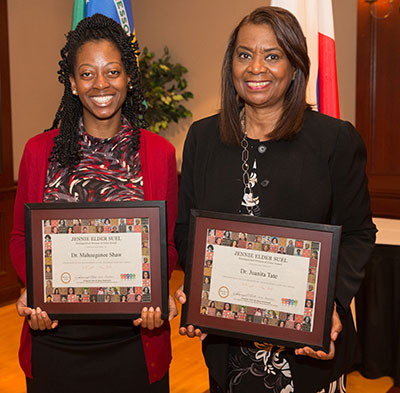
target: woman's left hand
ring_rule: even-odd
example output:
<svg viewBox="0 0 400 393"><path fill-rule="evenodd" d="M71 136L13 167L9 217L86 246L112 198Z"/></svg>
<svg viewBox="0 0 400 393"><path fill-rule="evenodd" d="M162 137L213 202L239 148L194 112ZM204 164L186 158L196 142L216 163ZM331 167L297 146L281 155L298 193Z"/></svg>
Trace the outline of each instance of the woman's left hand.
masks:
<svg viewBox="0 0 400 393"><path fill-rule="evenodd" d="M336 304L335 304L333 313L332 318L332 324L330 337L331 339L330 343L329 354L322 351L315 351L309 347L295 349L295 355L301 355L308 356L316 359L325 360L332 360L335 354L335 346L334 342L335 342L339 334L342 330L342 326L339 315L336 310Z"/></svg>
<svg viewBox="0 0 400 393"><path fill-rule="evenodd" d="M141 327L146 328L150 330L161 327L164 321L161 318L161 311L160 307L156 307L156 310L152 307L148 308L144 307L141 313L141 317L133 321L134 326L138 326L141 325ZM168 302L169 310L169 314L168 321L171 321L178 313L176 305L174 300L170 294L169 296Z"/></svg>
<svg viewBox="0 0 400 393"><path fill-rule="evenodd" d="M58 326L58 320L51 320L46 312L42 310L38 307L36 309L27 307L27 293L26 288L17 301L16 306L18 314L22 317L27 317L29 326L33 330L40 330L53 329Z"/></svg>

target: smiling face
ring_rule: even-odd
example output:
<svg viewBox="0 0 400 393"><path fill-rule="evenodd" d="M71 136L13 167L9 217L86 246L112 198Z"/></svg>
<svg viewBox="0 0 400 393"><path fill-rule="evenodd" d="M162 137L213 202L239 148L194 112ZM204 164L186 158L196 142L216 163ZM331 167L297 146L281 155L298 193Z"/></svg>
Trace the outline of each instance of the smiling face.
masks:
<svg viewBox="0 0 400 393"><path fill-rule="evenodd" d="M251 24L246 24L240 28L237 39L232 61L232 76L235 88L238 94L247 105L256 108L269 108L277 110L281 110L283 105L285 94L292 80L294 73L294 69L287 58L283 50L279 45L272 29L269 25L263 24L259 25Z"/></svg>
<svg viewBox="0 0 400 393"><path fill-rule="evenodd" d="M91 41L84 43L77 52L74 68L74 76L70 76L72 91L76 90L83 107L83 114L85 127L90 130L90 125L102 120L115 119L119 119L121 114L121 108L126 98L127 90L127 85L129 80L122 62L120 52L114 44L105 40Z"/></svg>

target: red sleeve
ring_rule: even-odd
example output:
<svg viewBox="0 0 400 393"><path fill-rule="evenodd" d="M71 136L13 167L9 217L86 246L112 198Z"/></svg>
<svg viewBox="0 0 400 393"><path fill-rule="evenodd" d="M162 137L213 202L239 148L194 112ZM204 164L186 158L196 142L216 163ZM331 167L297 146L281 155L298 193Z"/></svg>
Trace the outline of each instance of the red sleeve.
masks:
<svg viewBox="0 0 400 393"><path fill-rule="evenodd" d="M170 276L177 262L177 253L174 240L174 231L177 214L177 175L175 153L175 148L166 140L160 136L146 130L141 129L141 135L140 156L144 186L145 200L166 200L167 204L167 221L168 243L168 271Z"/></svg>
<svg viewBox="0 0 400 393"><path fill-rule="evenodd" d="M28 141L25 147L21 161L19 170L18 185L14 208L14 223L10 243L10 253L13 264L21 280L26 284L25 236L24 207L24 203L38 203L42 202L48 164L48 158L52 149L54 136L58 134L58 130L54 130L45 133L39 134Z"/></svg>
<svg viewBox="0 0 400 393"><path fill-rule="evenodd" d="M178 256L175 245L174 238L174 234L175 224L177 217L177 174L175 153L175 149L171 149L168 156L167 190L166 201L167 199L167 220L168 242L168 263L169 267L168 271L170 277L175 266L177 261Z"/></svg>
<svg viewBox="0 0 400 393"><path fill-rule="evenodd" d="M25 148L20 165L19 171L18 184L14 208L14 223L10 243L10 253L13 264L19 277L24 283L26 286L26 273L25 250L25 235L24 212L24 204L29 202L28 194L29 186L30 171L32 168L32 164L30 158L31 155L27 145Z"/></svg>

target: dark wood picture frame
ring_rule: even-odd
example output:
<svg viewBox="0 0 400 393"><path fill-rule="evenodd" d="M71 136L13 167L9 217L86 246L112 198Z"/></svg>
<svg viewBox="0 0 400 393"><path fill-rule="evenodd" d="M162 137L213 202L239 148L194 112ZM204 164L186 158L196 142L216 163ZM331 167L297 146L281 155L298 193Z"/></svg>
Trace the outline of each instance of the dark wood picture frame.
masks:
<svg viewBox="0 0 400 393"><path fill-rule="evenodd" d="M182 309L181 326L192 325L204 332L248 340L259 340L295 348L309 346L316 350L329 351L331 321L334 304L334 294L337 262L339 250L341 227L337 226L292 221L196 210L192 210L191 214L184 288L187 296L187 300ZM211 230L217 233L229 233L233 236L239 233L244 234L247 238L264 235L270 239L274 237L283 242L289 239L300 239L314 247L319 247L317 254L317 262L310 257L310 266L316 266L315 296L312 307L312 317L310 331L306 331L303 323L306 318L306 307L303 315L292 315L293 319L302 317L302 329L289 328L289 324L284 328L264 322L259 319L257 324L254 312L255 306L246 308L253 317L239 318L241 312L228 312L228 317L221 313L219 318L216 314L208 315L210 306L215 307L221 307L221 300L204 296L205 280L202 278L209 274L212 286L212 273L204 273L207 266L210 239ZM263 321L274 322L269 310L259 309L262 313ZM229 246L229 242L223 237L222 243L215 243L223 246ZM236 306L236 311L242 306L231 304L228 310ZM275 315L284 315L289 316L290 314L278 311ZM288 302L293 300L282 298L282 302ZM273 258L269 252L263 255ZM204 302L208 302L208 307L204 307ZM224 311L226 303L222 303ZM242 243L241 249L246 249ZM308 288L308 282L304 286Z"/></svg>
<svg viewBox="0 0 400 393"><path fill-rule="evenodd" d="M160 307L163 319L168 319L168 272L167 249L166 201L135 201L130 202L72 203L59 203L55 204L39 203L25 204L26 253L27 273L27 299L29 307L39 307L47 312L52 319L135 319L139 316L143 307ZM46 263L54 263L46 261L45 254L47 250L44 225L49 220L66 222L73 219L78 220L104 220L123 219L127 220L136 219L148 223L146 239L148 239L147 247L150 267L149 274L146 278L149 282L151 290L151 299L145 299L144 292L140 292L140 288L132 288L132 295L142 294L140 301L112 302L97 302L98 297L87 301L87 296L97 292L98 288L108 287L102 284L95 287L88 285L90 292L85 294L86 302L77 301L73 302L46 301ZM92 232L74 235L90 238L99 234ZM117 292L112 295L122 295L118 289L125 292L129 287L128 282L126 287L116 288ZM102 233L102 236L115 236L119 233ZM138 228L142 242L144 237L142 228ZM145 260L145 255L142 247L141 261ZM68 290L67 284L62 289L63 293ZM51 287L52 297L56 288ZM60 231L56 236L62 236L64 232ZM96 227L90 228L91 223L88 227L89 232ZM65 301L68 296L64 293Z"/></svg>

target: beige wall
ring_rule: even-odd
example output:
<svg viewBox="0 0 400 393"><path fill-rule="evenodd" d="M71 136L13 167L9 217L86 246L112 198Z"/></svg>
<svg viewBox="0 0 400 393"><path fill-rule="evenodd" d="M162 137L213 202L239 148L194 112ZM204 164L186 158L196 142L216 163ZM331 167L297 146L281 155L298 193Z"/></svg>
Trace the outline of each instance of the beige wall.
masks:
<svg viewBox="0 0 400 393"><path fill-rule="evenodd" d="M10 73L14 167L15 179L25 143L31 137L50 127L59 104L62 93L62 87L57 78L58 62L60 58L60 50L65 42L64 34L70 29L72 12L73 0L39 0L35 1L17 0L7 0L8 10L10 61Z"/></svg>
<svg viewBox="0 0 400 393"><path fill-rule="evenodd" d="M193 118L171 125L164 134L177 148L178 167L181 162L181 153L187 129L192 121L216 112L219 108L220 76L221 62L229 34L242 17L258 6L267 4L266 0L210 0L196 1L174 0L133 0L132 4L137 36L141 47L146 46L160 56L165 45L169 47L172 59L185 65L189 71L187 77L189 88L196 97L187 104L193 113ZM73 0L37 0L33 2L24 0L8 0L8 7L10 44L10 57L14 167L16 174L24 145L28 138L50 126L62 93L61 87L57 81L57 75L59 52L65 41L63 36L70 28ZM355 122L355 62L356 40L356 0L333 0L335 18L340 101L342 118Z"/></svg>
<svg viewBox="0 0 400 393"><path fill-rule="evenodd" d="M337 58L338 82L339 92L340 110L341 118L355 124L356 98L356 63L357 41L357 0L333 0L333 9L335 25L336 54Z"/></svg>

